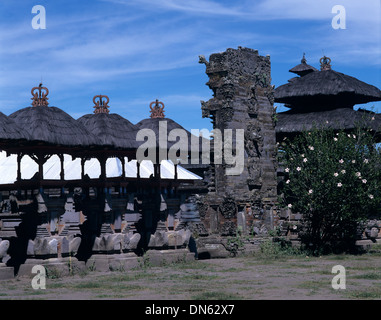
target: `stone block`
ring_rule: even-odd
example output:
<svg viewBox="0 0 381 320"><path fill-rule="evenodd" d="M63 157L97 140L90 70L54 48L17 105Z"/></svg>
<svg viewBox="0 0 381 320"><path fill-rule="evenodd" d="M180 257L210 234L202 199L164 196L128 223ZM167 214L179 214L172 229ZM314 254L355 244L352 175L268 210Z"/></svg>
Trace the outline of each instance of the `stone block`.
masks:
<svg viewBox="0 0 381 320"><path fill-rule="evenodd" d="M133 234L125 234L122 241L122 251L124 252L136 249L139 242L141 238L141 235L137 233Z"/></svg>
<svg viewBox="0 0 381 320"><path fill-rule="evenodd" d="M167 233L164 231L156 231L155 234L151 235L150 240L148 246L150 248L161 248L167 246L168 246L168 241L169 241Z"/></svg>
<svg viewBox="0 0 381 320"><path fill-rule="evenodd" d="M9 280L14 278L14 271L13 267L9 267L5 266L5 264L0 263L0 280Z"/></svg>

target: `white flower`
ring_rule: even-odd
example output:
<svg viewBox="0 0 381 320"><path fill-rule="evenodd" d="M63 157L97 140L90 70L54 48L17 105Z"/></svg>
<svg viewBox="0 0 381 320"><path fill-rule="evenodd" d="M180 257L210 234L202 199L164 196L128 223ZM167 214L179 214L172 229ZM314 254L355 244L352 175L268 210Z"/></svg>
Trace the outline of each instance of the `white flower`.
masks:
<svg viewBox="0 0 381 320"><path fill-rule="evenodd" d="M338 141L339 140L335 137L334 136L334 141Z"/></svg>
<svg viewBox="0 0 381 320"><path fill-rule="evenodd" d="M346 170L341 170L341 173L344 174L346 173Z"/></svg>
<svg viewBox="0 0 381 320"><path fill-rule="evenodd" d="M288 180L287 179L286 184L289 184L290 182L290 180Z"/></svg>
<svg viewBox="0 0 381 320"><path fill-rule="evenodd" d="M373 122L375 119L374 115L371 119Z"/></svg>
<svg viewBox="0 0 381 320"><path fill-rule="evenodd" d="M297 171L301 171L301 167L297 167L296 169Z"/></svg>
<svg viewBox="0 0 381 320"><path fill-rule="evenodd" d="M285 172L289 172L291 170L289 168L285 168Z"/></svg>
<svg viewBox="0 0 381 320"><path fill-rule="evenodd" d="M288 208L292 208L292 204L288 204Z"/></svg>
<svg viewBox="0 0 381 320"><path fill-rule="evenodd" d="M370 199L374 199L374 196L370 194L369 197Z"/></svg>
<svg viewBox="0 0 381 320"><path fill-rule="evenodd" d="M350 138L351 137L350 134L348 134L346 135Z"/></svg>
<svg viewBox="0 0 381 320"><path fill-rule="evenodd" d="M352 160L353 165L355 163L357 162L354 160Z"/></svg>
<svg viewBox="0 0 381 320"><path fill-rule="evenodd" d="M309 149L313 151L314 149L314 147L313 146L309 146Z"/></svg>
<svg viewBox="0 0 381 320"><path fill-rule="evenodd" d="M313 190L311 188L308 193L311 194L313 193Z"/></svg>
<svg viewBox="0 0 381 320"><path fill-rule="evenodd" d="M366 179L362 179L362 181L365 185L367 182L367 180Z"/></svg>
<svg viewBox="0 0 381 320"><path fill-rule="evenodd" d="M357 177L361 177L361 173L360 172L356 172L356 175Z"/></svg>
<svg viewBox="0 0 381 320"><path fill-rule="evenodd" d="M344 161L345 160L341 159L340 158L339 163L343 164L341 163L344 163Z"/></svg>
<svg viewBox="0 0 381 320"><path fill-rule="evenodd" d="M307 162L308 161L306 157L305 159L304 157L303 162Z"/></svg>
<svg viewBox="0 0 381 320"><path fill-rule="evenodd" d="M292 229L293 227L293 230L295 230L297 229L297 225L293 225Z"/></svg>
<svg viewBox="0 0 381 320"><path fill-rule="evenodd" d="M338 173L334 173L334 175L336 178L339 174Z"/></svg>
<svg viewBox="0 0 381 320"><path fill-rule="evenodd" d="M303 154L301 154L301 156L303 159L305 155Z"/></svg>
<svg viewBox="0 0 381 320"><path fill-rule="evenodd" d="M338 183L337 186L338 187L342 187L342 183Z"/></svg>
<svg viewBox="0 0 381 320"><path fill-rule="evenodd" d="M352 136L355 140L356 137L357 136L353 134Z"/></svg>
<svg viewBox="0 0 381 320"><path fill-rule="evenodd" d="M364 159L364 163L367 163L365 164L369 163L369 160L368 159Z"/></svg>

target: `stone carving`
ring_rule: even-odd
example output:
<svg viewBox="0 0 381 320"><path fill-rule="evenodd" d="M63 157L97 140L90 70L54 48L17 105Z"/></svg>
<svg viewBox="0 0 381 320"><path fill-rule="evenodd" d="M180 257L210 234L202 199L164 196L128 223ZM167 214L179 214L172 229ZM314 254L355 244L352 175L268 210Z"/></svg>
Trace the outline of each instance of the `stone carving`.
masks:
<svg viewBox="0 0 381 320"><path fill-rule="evenodd" d="M92 249L94 254L101 253L118 253L130 251L136 249L140 238L140 234L125 234L120 233L116 234L107 234L96 238Z"/></svg>
<svg viewBox="0 0 381 320"><path fill-rule="evenodd" d="M199 63L204 64L208 66L209 64L209 63L206 59L204 55L199 55Z"/></svg>
<svg viewBox="0 0 381 320"><path fill-rule="evenodd" d="M232 221L226 221L223 225L221 231L221 235L226 236L235 236L237 231L237 228L236 224Z"/></svg>
<svg viewBox="0 0 381 320"><path fill-rule="evenodd" d="M4 260L9 257L8 256L7 252L9 248L10 244L8 240L1 240L0 238L0 263L5 261L3 261L4 258Z"/></svg>
<svg viewBox="0 0 381 320"><path fill-rule="evenodd" d="M172 248L173 247L184 247L188 245L191 234L191 230L186 230L182 230L174 231L156 231L151 237L147 248L156 249L168 247Z"/></svg>
<svg viewBox="0 0 381 320"><path fill-rule="evenodd" d="M62 239L61 248L61 255L64 256L73 256L77 253L81 242L81 238L80 237L76 237L68 236L70 237L65 237Z"/></svg>
<svg viewBox="0 0 381 320"><path fill-rule="evenodd" d="M33 256L37 258L45 258L49 257L54 256L56 257L58 253L58 243L59 243L58 239L46 237L37 237L33 240L29 240L28 244L27 253L29 256Z"/></svg>
<svg viewBox="0 0 381 320"><path fill-rule="evenodd" d="M240 47L236 49L228 49L224 52L212 54L209 58L209 62L201 56L199 62L205 64L209 80L207 84L213 92L213 98L206 102L201 100L202 116L210 118L214 129L244 129L244 167L241 175L226 175L226 169L230 166L223 161L219 163L212 163L206 174L209 192L205 197L205 204L216 207L223 217L212 217L212 211L203 210L202 219L213 232L231 234L235 232L238 206L252 205L256 203L270 207L274 206L277 200L277 186L276 173L277 169L276 156L276 142L274 118L273 95L274 88L271 84L271 65L269 56L264 57L259 55L257 50Z"/></svg>
<svg viewBox="0 0 381 320"><path fill-rule="evenodd" d="M157 231L152 235L150 236L150 240L148 246L150 248L157 248L155 247L161 248L167 246L168 246L168 237L166 232L164 231Z"/></svg>
<svg viewBox="0 0 381 320"><path fill-rule="evenodd" d="M226 196L223 201L219 208L220 212L224 217L226 219L230 219L236 217L237 211L237 207L235 201L235 199L231 196Z"/></svg>
<svg viewBox="0 0 381 320"><path fill-rule="evenodd" d="M191 233L198 236L204 236L208 234L208 233L203 223L200 218L201 217L200 208L202 208L202 213L204 217L209 206L203 202L203 198L196 194L188 197L185 202L180 206L180 210L178 214L179 216L180 223L177 225L176 230L190 230Z"/></svg>
<svg viewBox="0 0 381 320"><path fill-rule="evenodd" d="M136 234L125 235L122 240L122 251L124 252L131 251L136 249L141 238L141 235L138 233L134 233Z"/></svg>
<svg viewBox="0 0 381 320"><path fill-rule="evenodd" d="M369 220L367 224L365 230L365 236L369 239L373 241L375 241L380 231L379 223L378 225L377 220Z"/></svg>

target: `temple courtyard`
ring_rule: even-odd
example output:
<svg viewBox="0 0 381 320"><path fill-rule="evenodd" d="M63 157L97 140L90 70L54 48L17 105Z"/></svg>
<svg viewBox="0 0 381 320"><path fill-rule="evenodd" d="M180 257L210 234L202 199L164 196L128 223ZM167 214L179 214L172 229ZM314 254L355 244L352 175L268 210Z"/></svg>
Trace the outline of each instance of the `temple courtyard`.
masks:
<svg viewBox="0 0 381 320"><path fill-rule="evenodd" d="M54 300L89 300L100 299L113 300L117 299L136 300L271 300L306 300L381 299L381 249L378 244L369 253L357 255L328 255L320 257L310 257L303 255L289 255L268 251L245 255L233 258L184 261L156 266L147 258L141 258L138 265L130 270L116 270L104 272L88 269L73 269L71 274L63 275L59 272L48 271L44 289L33 289L32 283L34 275L20 277L0 282L0 299L5 300L21 299ZM337 275L345 276L344 283L345 289L333 289L332 282ZM332 273L335 266L344 266L345 273Z"/></svg>

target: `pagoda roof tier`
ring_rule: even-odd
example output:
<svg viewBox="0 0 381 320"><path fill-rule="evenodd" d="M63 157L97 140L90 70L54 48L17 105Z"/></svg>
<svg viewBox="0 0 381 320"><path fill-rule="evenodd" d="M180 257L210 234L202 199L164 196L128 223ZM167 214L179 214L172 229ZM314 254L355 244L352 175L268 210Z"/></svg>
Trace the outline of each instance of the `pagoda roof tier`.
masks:
<svg viewBox="0 0 381 320"><path fill-rule="evenodd" d="M357 104L362 104L374 101L381 101L381 90L374 86L366 83L348 75L336 71L331 69L330 59L324 56L321 60L321 71L317 71L311 72L288 83L280 86L274 90L274 96L275 102L282 103L296 112L309 112L323 110L327 110L346 107L352 108Z"/></svg>
<svg viewBox="0 0 381 320"><path fill-rule="evenodd" d="M381 128L381 114L374 113L370 111L361 109L355 110L348 108L339 108L337 109L317 112L293 113L289 111L275 114L277 118L276 127L276 132L278 139L281 137L290 136L305 131L324 128L328 129L349 131L354 129L358 126L371 129L377 134Z"/></svg>
<svg viewBox="0 0 381 320"><path fill-rule="evenodd" d="M300 75L298 76L303 76L308 74L312 72L318 71L318 69L314 68L314 67L307 64L307 61L304 54L302 60L301 58L301 63L289 70L289 72L291 72Z"/></svg>

